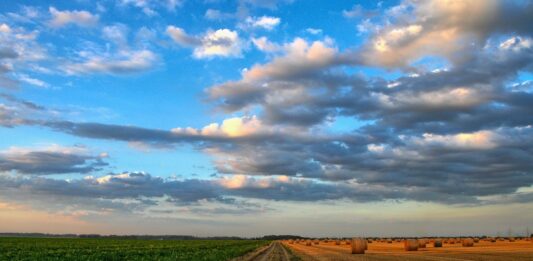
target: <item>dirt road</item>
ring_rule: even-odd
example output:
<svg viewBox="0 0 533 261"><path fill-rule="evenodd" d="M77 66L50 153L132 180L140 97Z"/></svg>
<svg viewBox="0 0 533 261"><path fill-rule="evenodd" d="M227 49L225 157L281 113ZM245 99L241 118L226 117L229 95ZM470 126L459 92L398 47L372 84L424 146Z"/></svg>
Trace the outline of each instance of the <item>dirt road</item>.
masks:
<svg viewBox="0 0 533 261"><path fill-rule="evenodd" d="M251 260L256 261L288 261L292 260L292 256L285 248L281 243L277 242L273 242L270 247L261 254L253 259Z"/></svg>
<svg viewBox="0 0 533 261"><path fill-rule="evenodd" d="M260 249L253 253L248 254L247 256L236 259L233 261L291 261L300 260L284 247L282 243L275 241L268 246Z"/></svg>

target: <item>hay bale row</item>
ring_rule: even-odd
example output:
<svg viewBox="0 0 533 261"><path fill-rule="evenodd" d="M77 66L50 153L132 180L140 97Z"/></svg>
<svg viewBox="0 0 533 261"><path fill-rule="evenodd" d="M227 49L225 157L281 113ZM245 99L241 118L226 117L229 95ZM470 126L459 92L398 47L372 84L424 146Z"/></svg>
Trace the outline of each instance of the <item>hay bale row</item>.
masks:
<svg viewBox="0 0 533 261"><path fill-rule="evenodd" d="M474 245L474 240L471 238L465 238L467 239L463 239L462 242L462 246L465 247L473 247Z"/></svg>
<svg viewBox="0 0 533 261"><path fill-rule="evenodd" d="M351 253L354 254L364 254L368 247L365 239L363 238L352 238L351 243Z"/></svg>
<svg viewBox="0 0 533 261"><path fill-rule="evenodd" d="M418 240L414 239L408 239L404 241L404 249L407 251L417 251L419 246L419 244Z"/></svg>

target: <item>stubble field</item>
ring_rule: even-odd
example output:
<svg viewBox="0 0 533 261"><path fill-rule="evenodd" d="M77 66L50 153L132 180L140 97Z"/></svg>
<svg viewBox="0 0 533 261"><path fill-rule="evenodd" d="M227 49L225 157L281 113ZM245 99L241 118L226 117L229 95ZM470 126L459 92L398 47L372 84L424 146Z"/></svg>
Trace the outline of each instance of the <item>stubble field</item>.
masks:
<svg viewBox="0 0 533 261"><path fill-rule="evenodd" d="M424 248L413 251L405 251L403 242L373 242L368 244L368 250L363 254L351 254L351 246L343 242L339 245L332 241L326 243L322 241L317 244L306 245L305 242L299 242L290 243L284 240L283 244L302 260L451 260L482 260L486 261L507 260L533 260L533 245L532 241L518 240L514 242L501 241L491 242L481 241L472 247L463 247L459 242L452 244L445 244L440 248L436 248L429 244Z"/></svg>

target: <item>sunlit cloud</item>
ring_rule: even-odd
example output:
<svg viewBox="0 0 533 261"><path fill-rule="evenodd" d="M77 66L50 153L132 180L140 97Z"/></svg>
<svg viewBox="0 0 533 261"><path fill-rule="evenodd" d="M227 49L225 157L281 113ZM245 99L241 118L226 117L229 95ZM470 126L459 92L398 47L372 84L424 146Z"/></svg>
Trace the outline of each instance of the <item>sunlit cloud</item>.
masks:
<svg viewBox="0 0 533 261"><path fill-rule="evenodd" d="M58 28L65 26L69 24L74 24L83 27L87 27L96 25L98 23L99 17L98 15L94 15L87 11L81 11L77 10L71 11L66 10L62 11L59 10L54 7L49 7L49 11L52 16L52 18L49 23L52 27Z"/></svg>

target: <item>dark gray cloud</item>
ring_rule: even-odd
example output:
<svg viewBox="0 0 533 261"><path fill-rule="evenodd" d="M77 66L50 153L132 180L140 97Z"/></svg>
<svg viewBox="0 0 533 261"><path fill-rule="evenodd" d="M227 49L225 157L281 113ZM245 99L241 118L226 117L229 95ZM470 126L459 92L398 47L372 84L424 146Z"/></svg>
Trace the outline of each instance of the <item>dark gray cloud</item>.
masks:
<svg viewBox="0 0 533 261"><path fill-rule="evenodd" d="M43 175L77 173L83 174L95 172L100 170L104 167L108 165L104 160L104 156L98 156L88 155L83 148L75 147L68 147L50 146L52 147L41 149L35 149L17 148L13 147L5 151L0 152L0 172L8 172L13 171L20 174Z"/></svg>
<svg viewBox="0 0 533 261"><path fill-rule="evenodd" d="M18 85L18 81L15 80L10 77L8 77L8 73L12 72L12 68L10 65L3 63L4 60L9 59L14 59L18 57L18 53L16 52L11 48L5 47L1 47L0 45L0 88L4 88L11 89L16 88Z"/></svg>
<svg viewBox="0 0 533 261"><path fill-rule="evenodd" d="M71 181L43 178L19 179L14 177L10 186L15 187L31 187L32 193L53 194L60 194L64 196L71 196L93 198L116 199L124 199L151 198L167 196L181 201L188 202L197 201L203 199L212 199L218 196L210 185L210 181L193 180L175 181L169 181L162 178L150 176L149 174L133 172L129 173L114 174L98 178L88 177Z"/></svg>
<svg viewBox="0 0 533 261"><path fill-rule="evenodd" d="M6 100L15 104L21 105L27 108L28 109L32 110L43 111L47 109L43 106L38 105L32 102L21 99L18 98L12 95L7 94L3 93L0 93L0 97Z"/></svg>
<svg viewBox="0 0 533 261"><path fill-rule="evenodd" d="M111 174L100 177L87 176L82 179L63 180L39 176L33 176L25 177L13 175L0 174L0 197L10 201L30 204L39 209L55 209L59 211L64 211L72 208L79 210L133 212L142 211L149 207L157 206L165 201L170 202L175 205L193 204L202 200L215 201L224 201L211 181L203 180L168 180L138 172L126 172L118 174Z"/></svg>
<svg viewBox="0 0 533 261"><path fill-rule="evenodd" d="M460 204L470 204L477 201L473 198L461 195L449 196L439 193L416 189L391 189L383 186L363 185L349 182L335 183L326 183L305 179L283 178L255 178L236 176L208 180L196 179L166 179L139 172L126 172L98 177L88 176L82 179L63 180L37 176L24 177L13 175L0 174L0 198L6 198L13 202L29 203L41 208L64 210L73 208L81 210L108 210L124 212L132 212L148 210L157 212L158 206L168 205L177 207L185 206L196 214L218 214L255 213L259 210L268 211L268 206L250 201L254 199L265 200L307 202L345 199L360 202L369 202L387 200L413 199L423 201L433 201ZM214 208L203 207L212 203L216 204Z"/></svg>
<svg viewBox="0 0 533 261"><path fill-rule="evenodd" d="M5 59L13 59L18 57L19 56L17 52L10 48L6 47L0 47L0 60Z"/></svg>

